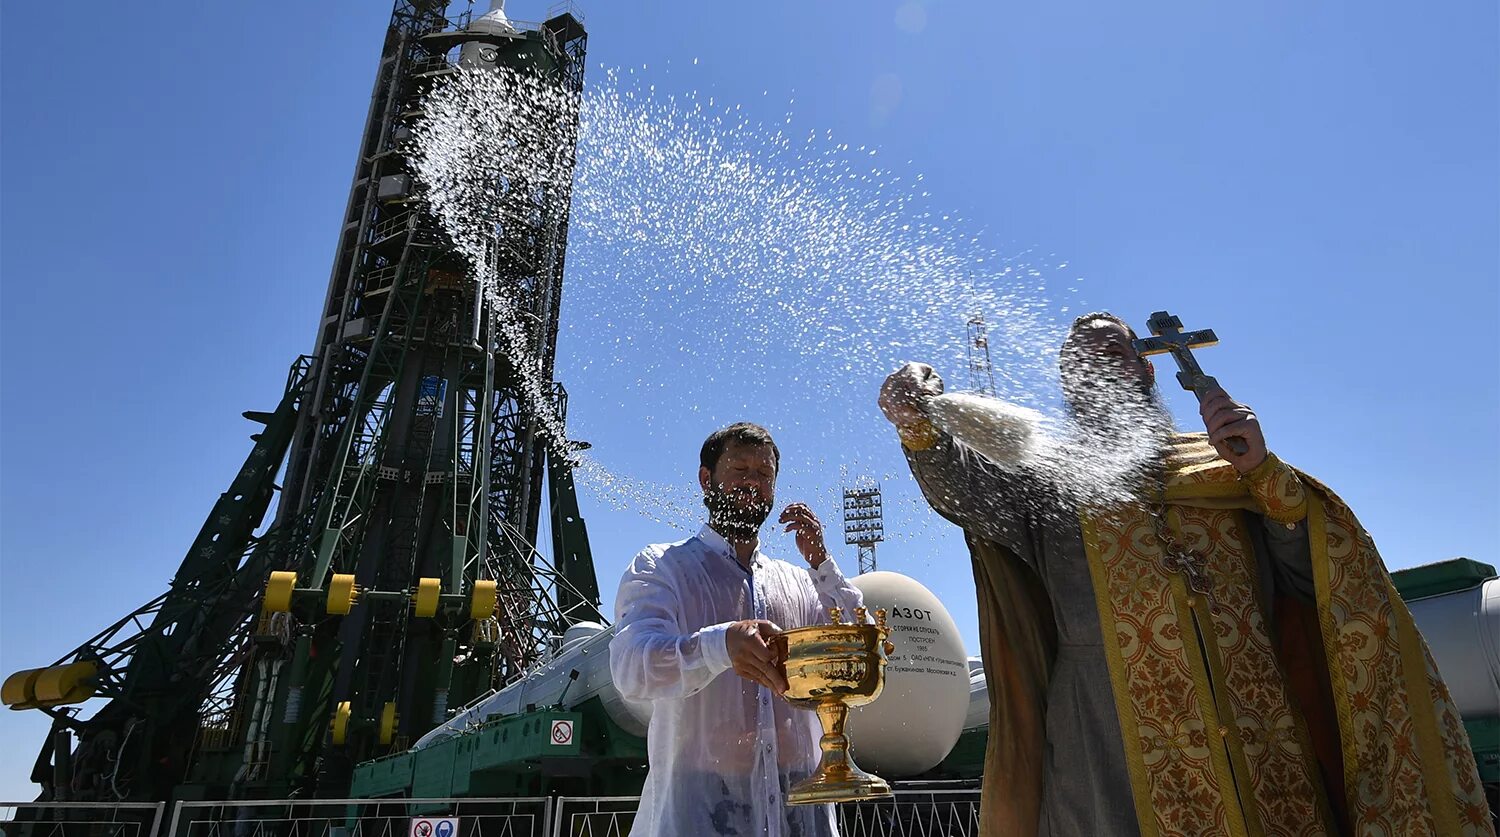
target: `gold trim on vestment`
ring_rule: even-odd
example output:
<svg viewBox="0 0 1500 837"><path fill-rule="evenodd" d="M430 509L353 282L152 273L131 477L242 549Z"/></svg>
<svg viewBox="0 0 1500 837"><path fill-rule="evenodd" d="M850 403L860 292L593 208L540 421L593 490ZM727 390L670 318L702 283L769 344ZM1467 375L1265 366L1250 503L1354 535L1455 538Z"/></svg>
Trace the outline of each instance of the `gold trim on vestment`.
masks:
<svg viewBox="0 0 1500 837"><path fill-rule="evenodd" d="M1288 693L1260 601L1243 512L1257 507L1228 464L1180 447L1179 470L1170 473L1162 524L1153 528L1150 508L1131 506L1081 517L1127 765L1140 829L1162 835L1217 833L1232 837L1326 834L1329 821L1314 756ZM1211 583L1206 597L1174 565L1198 566ZM1246 749L1252 739L1257 744L1254 766Z"/></svg>
<svg viewBox="0 0 1500 837"><path fill-rule="evenodd" d="M1232 715L1227 719L1219 702L1224 680L1219 676L1221 688L1215 689L1209 672L1215 665L1218 654L1207 649L1213 638L1212 618L1202 597L1188 594L1184 580L1179 574L1169 580L1174 603L1178 609L1180 626L1191 632L1194 644L1202 643L1202 653L1184 653L1192 674L1210 748L1210 756L1225 823L1231 837L1248 837L1251 827L1246 807L1241 800L1235 769L1225 746L1237 738L1228 725L1233 721ZM1257 818L1253 833L1258 837L1262 833ZM1243 771L1244 781L1249 782L1248 771Z"/></svg>
<svg viewBox="0 0 1500 837"><path fill-rule="evenodd" d="M1334 827L1316 754L1292 695L1263 601L1248 531L1269 517L1235 473L1199 436L1179 437L1168 450L1167 516L1180 531L1154 527L1148 506L1081 512L1082 535L1138 825L1143 837L1230 833L1247 837L1313 836ZM1351 511L1329 490L1303 473L1294 471L1309 499L1306 519L1318 622L1338 726L1349 824L1356 834L1493 836L1479 776L1457 710L1371 542ZM1186 571L1199 589L1206 567L1215 602L1187 601ZM996 753L987 750L987 775L995 777ZM1166 562L1158 538L1176 541ZM1199 561L1184 560L1177 546L1194 551ZM1204 722L1215 725L1210 738L1202 736ZM986 797L1002 792L987 781Z"/></svg>
<svg viewBox="0 0 1500 837"><path fill-rule="evenodd" d="M924 451L933 448L941 438L941 434L930 419L923 418L910 423L897 425L897 430L901 443L908 451Z"/></svg>
<svg viewBox="0 0 1500 837"><path fill-rule="evenodd" d="M1141 837L1158 837L1156 818L1148 814L1152 811L1150 786L1139 740L1140 724L1135 714L1134 703L1130 699L1123 658L1119 644L1107 627L1116 622L1109 592L1109 580L1101 559L1102 552L1097 530L1090 518L1084 514L1082 524L1084 544L1099 613L1104 649L1123 741L1124 750Z"/></svg>
<svg viewBox="0 0 1500 837"><path fill-rule="evenodd" d="M1205 695L1211 698L1212 715L1208 720L1212 731L1228 749L1227 755L1223 747L1216 748L1216 755L1222 762L1222 769L1236 789L1243 781L1253 798L1253 791L1248 787L1251 775L1237 724L1237 717L1228 694L1228 679L1213 627L1213 616L1204 597L1195 595L1188 598L1195 627L1205 648L1205 654L1191 655L1201 700ZM1225 804L1230 814L1239 813L1238 823L1233 815L1229 817L1231 834L1245 834L1249 837L1262 837L1265 833L1257 807L1253 802L1247 806L1236 791L1232 800L1225 794ZM1179 508L1173 507L1167 511L1168 521L1180 539L1183 529ZM1174 594L1181 595L1186 589L1180 575L1173 578ZM1207 659L1208 672L1202 671L1203 658ZM1214 681L1221 685L1216 690L1213 686ZM1207 652L1210 645L1215 645L1212 652Z"/></svg>
<svg viewBox="0 0 1500 837"><path fill-rule="evenodd" d="M1276 522L1288 525L1298 523L1306 518L1309 495L1294 469L1279 460L1274 453L1268 452L1264 461L1254 469L1240 477L1240 482L1246 486L1264 516Z"/></svg>
<svg viewBox="0 0 1500 837"><path fill-rule="evenodd" d="M1332 612L1329 563L1326 537L1310 536L1310 555L1314 578L1316 604L1325 654L1330 670L1330 681L1339 728L1342 755L1345 766L1356 764L1355 735L1347 685L1344 677L1338 671L1337 661L1342 657L1336 625ZM1308 520L1310 533L1324 533L1327 525L1326 514L1321 497L1314 496L1309 499ZM1359 797L1356 771L1345 770L1346 797L1351 805L1350 817L1355 817L1354 804Z"/></svg>
<svg viewBox="0 0 1500 837"><path fill-rule="evenodd" d="M1433 804L1434 800L1448 794L1452 785L1435 712L1414 712L1413 727L1421 753L1423 778L1428 790L1429 810L1432 815L1439 834L1461 834L1456 808L1448 804ZM1387 588L1400 634L1398 639L1406 691L1413 701L1426 698L1425 689L1414 695L1410 684L1417 683L1427 684L1428 680L1422 641L1408 609L1391 582L1387 579Z"/></svg>

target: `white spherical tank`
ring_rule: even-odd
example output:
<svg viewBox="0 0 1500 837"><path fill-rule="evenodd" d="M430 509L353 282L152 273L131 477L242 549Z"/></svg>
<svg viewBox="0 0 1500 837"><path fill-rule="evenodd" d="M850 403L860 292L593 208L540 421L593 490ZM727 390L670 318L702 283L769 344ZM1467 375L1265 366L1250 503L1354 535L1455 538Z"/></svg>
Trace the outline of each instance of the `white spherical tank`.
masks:
<svg viewBox="0 0 1500 837"><path fill-rule="evenodd" d="M876 608L885 608L894 650L890 657L883 692L875 702L851 710L847 726L857 764L888 779L917 775L935 766L947 756L961 735L970 701L970 677L962 638L952 617L933 593L910 577L891 572L872 572L853 579L872 614Z"/></svg>

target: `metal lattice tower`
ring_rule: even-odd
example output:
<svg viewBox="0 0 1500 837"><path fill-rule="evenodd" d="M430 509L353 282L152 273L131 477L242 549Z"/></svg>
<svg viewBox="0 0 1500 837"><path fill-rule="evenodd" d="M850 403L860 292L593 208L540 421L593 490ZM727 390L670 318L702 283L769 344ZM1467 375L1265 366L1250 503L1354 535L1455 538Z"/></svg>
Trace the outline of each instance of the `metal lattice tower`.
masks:
<svg viewBox="0 0 1500 837"><path fill-rule="evenodd" d="M447 0L396 0L386 34L313 353L295 363L277 410L245 414L263 425L250 456L213 510L166 593L112 625L41 675L7 679L7 705L45 710L55 721L33 773L47 796L61 787L74 800L337 796L346 791L353 764L404 747L476 696L514 681L556 648L563 631L580 620L601 621L596 579L567 459L573 443L547 436L540 413L566 414L567 393L553 376L578 112L563 108L556 122L529 126L523 140L566 150L566 170L545 182L518 170L503 172L496 183L508 219L495 232L501 282L526 321L525 357L513 357L490 303L467 277L470 267L427 210L407 156L413 131L423 118L424 95L460 68L526 73L577 97L581 93L587 34L571 6L534 25L449 10ZM531 404L516 370L522 362L548 380L548 404ZM553 561L536 548L545 491L551 515ZM90 695L110 701L87 720L70 707ZM256 536L274 501L274 521Z"/></svg>
<svg viewBox="0 0 1500 837"><path fill-rule="evenodd" d="M308 549L283 561L301 590L324 591L342 574L363 590L362 604L333 626L305 627L294 641L292 680L302 712L319 721L332 716L336 733L320 749L321 723L310 727L288 750L325 750L318 769L336 787L354 763L420 734L477 693L512 682L541 658L570 623L598 611L564 614L538 570L537 543L545 467L565 440L545 439L537 414L549 406L529 404L483 293L464 278L468 268L424 206L405 152L428 91L462 67L537 73L575 95L581 92L586 32L568 11L537 25L481 27L482 18L446 15L446 1L397 0L383 51L317 340L308 394L315 408L302 412L290 455L279 525L304 516L312 520ZM493 247L506 254L501 277L531 325L524 339L536 369L549 378L554 366L572 167L556 182L537 182L525 172L506 172L507 218L528 220L503 224ZM495 583L496 615L474 622L461 617L481 582ZM569 121L530 133L530 141L575 146L576 110ZM327 662L297 668L305 644L340 648ZM446 619L412 597L425 586L448 603ZM277 773L305 773L285 751ZM560 413L567 399L559 384L553 393ZM598 601L595 589L575 598Z"/></svg>
<svg viewBox="0 0 1500 837"><path fill-rule="evenodd" d="M990 354L987 324L981 312L977 312L968 320L968 355L969 389L974 392L992 397L996 395L993 365Z"/></svg>
<svg viewBox="0 0 1500 837"><path fill-rule="evenodd" d="M857 488L843 491L843 513L846 544L858 547L858 564L860 575L877 570L876 555L876 543L883 541L883 515L881 491L878 487Z"/></svg>

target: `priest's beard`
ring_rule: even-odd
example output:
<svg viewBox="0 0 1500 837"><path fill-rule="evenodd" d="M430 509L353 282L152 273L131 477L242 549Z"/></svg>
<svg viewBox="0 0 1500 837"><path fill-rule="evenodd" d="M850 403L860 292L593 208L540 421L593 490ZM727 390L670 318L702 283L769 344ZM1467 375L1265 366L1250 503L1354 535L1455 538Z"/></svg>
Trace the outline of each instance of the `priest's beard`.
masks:
<svg viewBox="0 0 1500 837"><path fill-rule="evenodd" d="M1149 379L1135 379L1108 368L1100 374L1078 376L1064 387L1074 427L1068 458L1074 460L1089 477L1079 485L1079 500L1091 504L1138 500L1157 478L1162 454L1175 431L1171 416L1159 392Z"/></svg>
<svg viewBox="0 0 1500 837"><path fill-rule="evenodd" d="M1068 397L1070 412L1081 434L1102 446L1148 446L1154 451L1160 448L1173 433L1171 417L1159 392L1153 385L1112 377L1107 377L1070 390Z"/></svg>
<svg viewBox="0 0 1500 837"><path fill-rule="evenodd" d="M730 542L741 543L753 541L770 513L774 499L763 495L753 489L745 488L725 489L717 484L705 489L704 502L709 511L709 526Z"/></svg>

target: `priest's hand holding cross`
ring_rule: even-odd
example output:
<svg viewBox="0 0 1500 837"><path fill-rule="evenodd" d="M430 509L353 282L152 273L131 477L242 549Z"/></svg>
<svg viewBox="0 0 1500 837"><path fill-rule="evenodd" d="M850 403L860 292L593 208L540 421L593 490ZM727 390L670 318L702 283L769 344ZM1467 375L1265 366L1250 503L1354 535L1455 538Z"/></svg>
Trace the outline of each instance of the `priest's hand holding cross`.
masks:
<svg viewBox="0 0 1500 837"><path fill-rule="evenodd" d="M1221 457L1232 464L1240 474L1248 473L1264 462L1269 450L1255 413L1247 406L1234 401L1221 387L1215 387L1203 394L1200 404L1200 413L1211 442ZM1229 439L1243 440L1243 445L1230 445Z"/></svg>
<svg viewBox="0 0 1500 837"><path fill-rule="evenodd" d="M1216 345L1219 340L1211 329L1183 332L1181 319L1164 311L1152 313L1148 323L1152 336L1133 340L1134 349L1143 357L1155 354L1171 354L1179 369L1176 377L1182 387L1195 393L1200 402L1200 413L1212 443L1221 457L1228 461L1243 475L1263 462L1267 455L1267 446L1255 414L1246 406L1233 401L1213 377L1203 372L1191 350Z"/></svg>

